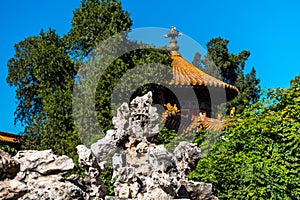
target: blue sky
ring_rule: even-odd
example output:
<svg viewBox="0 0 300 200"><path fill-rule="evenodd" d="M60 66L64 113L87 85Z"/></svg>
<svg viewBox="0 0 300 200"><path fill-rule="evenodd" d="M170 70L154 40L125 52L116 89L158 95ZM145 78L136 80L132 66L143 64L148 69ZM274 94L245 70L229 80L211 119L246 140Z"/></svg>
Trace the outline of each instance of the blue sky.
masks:
<svg viewBox="0 0 300 200"><path fill-rule="evenodd" d="M129 12L134 23L133 28L150 27L169 28L173 25L185 35L191 38L204 47L209 40L214 37L220 37L230 40L229 47L230 52L238 53L243 50L249 50L251 55L246 64L246 71L254 66L257 71L257 75L261 80L262 88L288 87L291 79L300 74L300 61L299 57L300 37L300 0L272 1L268 0L264 1L254 0L250 2L234 0L230 1L226 0L194 0L186 1L166 0L162 1L156 0L122 0L123 8ZM13 45L29 36L38 35L41 29L46 30L51 27L61 34L67 33L70 28L74 9L80 7L80 0L62 0L40 1L34 0L20 1L3 1L0 10L0 89L0 131L18 133L23 129L19 126L14 126L14 113L16 106L15 93L14 88L9 87L6 83L7 69L6 63L14 54ZM184 56L191 61L193 54L186 49L181 49ZM167 39L165 44L169 44Z"/></svg>

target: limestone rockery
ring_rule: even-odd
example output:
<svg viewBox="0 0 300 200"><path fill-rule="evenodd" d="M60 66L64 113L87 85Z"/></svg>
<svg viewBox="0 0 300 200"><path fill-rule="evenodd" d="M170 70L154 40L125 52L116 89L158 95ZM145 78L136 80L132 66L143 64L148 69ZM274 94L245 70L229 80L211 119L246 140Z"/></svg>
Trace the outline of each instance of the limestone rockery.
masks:
<svg viewBox="0 0 300 200"><path fill-rule="evenodd" d="M213 195L213 187L211 183L193 182L187 178L190 171L195 167L201 156L201 150L194 144L186 142L180 142L173 152L169 152L163 145L155 145L156 137L159 131L158 115L155 107L152 106L152 93L150 92L141 97L136 97L130 104L124 103L118 108L116 117L113 118L114 130L108 130L105 137L92 144L90 149L82 145L77 146L77 152L79 156L79 166L85 169L85 178L80 178L76 175L72 175L67 178L64 176L74 168L74 164L72 160L66 156L57 156L53 154L52 150L36 151L32 150L20 151L13 158L0 149L0 199L14 199L33 200L38 199L57 200L68 199L97 200L104 199L108 200L112 199L161 200L181 199L202 200L217 200L218 198ZM106 164L112 164L113 168L113 176L115 196L107 196L107 191L99 177L99 174ZM110 162L108 158L112 158Z"/></svg>

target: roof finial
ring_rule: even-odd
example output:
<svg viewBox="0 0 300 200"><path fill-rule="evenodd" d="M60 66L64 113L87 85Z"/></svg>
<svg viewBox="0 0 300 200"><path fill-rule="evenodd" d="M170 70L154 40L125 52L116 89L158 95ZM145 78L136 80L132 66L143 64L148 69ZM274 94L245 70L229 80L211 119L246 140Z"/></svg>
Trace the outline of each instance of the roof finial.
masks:
<svg viewBox="0 0 300 200"><path fill-rule="evenodd" d="M174 26L172 26L168 33L166 33L168 34L164 36L167 38L172 37L170 38L175 39L175 37L182 36L182 32L181 34L178 30L177 31L175 26Z"/></svg>
<svg viewBox="0 0 300 200"><path fill-rule="evenodd" d="M181 36L182 36L182 32L181 34L178 30L177 31L175 26L174 27L173 25L167 34L166 36L165 34L165 38L167 38L171 37L170 43L169 47L172 55L180 55L178 51L179 50L179 46L177 44L177 40L174 38Z"/></svg>

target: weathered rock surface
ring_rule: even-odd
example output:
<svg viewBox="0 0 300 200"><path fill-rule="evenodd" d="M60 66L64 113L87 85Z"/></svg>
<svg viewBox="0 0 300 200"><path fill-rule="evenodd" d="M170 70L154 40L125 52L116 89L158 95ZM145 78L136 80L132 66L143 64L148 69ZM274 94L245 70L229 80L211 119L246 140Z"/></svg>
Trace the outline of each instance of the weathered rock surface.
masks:
<svg viewBox="0 0 300 200"><path fill-rule="evenodd" d="M85 168L85 177L83 180L83 184L86 188L86 191L89 195L89 199L93 199L94 200L104 198L107 192L107 191L104 186L102 181L99 176L99 172L103 170L102 166L99 165L95 156L90 149L89 149L83 145L79 145L76 147L79 157L78 162L80 166L80 167Z"/></svg>
<svg viewBox="0 0 300 200"><path fill-rule="evenodd" d="M18 178L24 177L27 174L32 172L38 176L40 175L61 174L65 174L72 170L74 168L74 164L71 158L68 157L63 155L63 156L58 157L50 150L39 151L33 150L28 150L24 151L19 151L13 158L21 164L20 167L20 171L18 174Z"/></svg>
<svg viewBox="0 0 300 200"><path fill-rule="evenodd" d="M183 177L187 177L188 175L196 166L201 157L201 149L195 144L183 141L184 142L180 142L173 152L176 165L179 171Z"/></svg>
<svg viewBox="0 0 300 200"><path fill-rule="evenodd" d="M213 187L211 184L189 181L187 178L189 172L194 169L201 156L201 150L194 144L186 142L181 142L175 149L173 153L169 152L164 146L157 146L154 142L159 130L157 121L158 115L155 108L151 106L152 102L152 94L150 91L148 94L134 99L129 106L125 102L117 111L117 116L113 118L114 130L108 130L106 137L93 144L91 148L100 163L108 153L112 158L113 170L113 179L117 178L114 184L116 199L135 199L139 200L174 199L187 199L200 200L217 199L213 194ZM106 199L113 199L113 197L106 197Z"/></svg>
<svg viewBox="0 0 300 200"><path fill-rule="evenodd" d="M90 200L114 200L112 199L154 200L158 199L165 200L181 199L200 200L217 200L218 198L213 195L213 184L189 181L187 177L189 172L194 169L201 156L201 150L194 144L186 142L180 142L173 152L169 152L164 146L155 144L155 139L159 131L157 120L158 116L155 108L151 106L152 102L152 93L150 92L142 97L135 98L129 105L125 103L117 110L117 116L113 118L114 130L109 130L104 138L92 145L90 150L83 145L77 146L77 152L79 156L78 162L80 166L85 169L85 178L83 179L74 174L68 178L62 177L74 168L74 164L71 159L66 156L55 156L51 150L37 151L30 150L17 152L17 155L12 158L5 152L0 151L0 199L43 200L61 200L65 199ZM116 197L106 196L106 191L101 180L100 181L99 175L105 164L108 157L112 158L113 172L113 177Z"/></svg>
<svg viewBox="0 0 300 200"><path fill-rule="evenodd" d="M75 199L98 200L102 199L101 196L105 197L105 191L101 181L94 183L91 177L99 174L100 167L94 162L96 157L91 157L91 151L86 151L83 147L79 147L80 158L80 162L82 166L90 171L86 177L90 181L69 178L68 179L61 176L71 171L74 167L73 160L66 156L56 156L51 150L37 151L30 150L26 151L20 151L12 158L7 154L5 154L5 164L13 162L18 163L18 166L15 171L13 176L6 176L6 180L0 181L0 199L10 199L33 200L39 199L44 200L44 199L51 200ZM3 167L2 171L7 169ZM93 167L97 168L93 171Z"/></svg>
<svg viewBox="0 0 300 200"><path fill-rule="evenodd" d="M159 130L159 126L157 122L158 116L157 109L154 107L152 107L152 94L153 93L149 92L148 93L141 97L137 97L131 101L130 105L130 109L129 126L127 130L127 131L130 135L131 136L138 138L144 138L142 137L150 138L158 134Z"/></svg>
<svg viewBox="0 0 300 200"><path fill-rule="evenodd" d="M7 178L14 178L16 175L20 170L20 166L19 162L11 158L11 157L9 154L2 150L0 150L0 180L3 180Z"/></svg>
<svg viewBox="0 0 300 200"><path fill-rule="evenodd" d="M0 181L0 199L7 200L17 199L23 196L28 190L28 186L25 184L19 181L15 180L3 180L5 181Z"/></svg>
<svg viewBox="0 0 300 200"><path fill-rule="evenodd" d="M96 156L99 162L103 162L108 156L112 156L116 153L120 152L122 149L127 148L124 146L128 143L129 136L135 138L147 138L147 140L151 140L155 136L158 134L159 130L157 109L151 106L152 102L152 93L150 92L145 95L141 97L136 98L131 102L130 107L127 103L123 103L117 110L117 116L113 117L112 121L115 129L113 130L108 130L106 136L95 143L91 145L91 150Z"/></svg>
<svg viewBox="0 0 300 200"><path fill-rule="evenodd" d="M118 149L116 145L117 140L115 138L115 131L113 130L108 130L104 138L103 138L95 143L91 145L91 149L93 153L96 157L99 163L101 163L101 165L104 165L106 163L106 159L110 156L112 156L116 153Z"/></svg>
<svg viewBox="0 0 300 200"><path fill-rule="evenodd" d="M23 200L32 200L41 199L58 200L73 199L77 200L84 199L88 199L88 194L85 192L79 187L68 180L59 175L50 175L48 176L43 176L31 179L28 180L27 184L29 188L29 192L28 192L23 196L18 199Z"/></svg>

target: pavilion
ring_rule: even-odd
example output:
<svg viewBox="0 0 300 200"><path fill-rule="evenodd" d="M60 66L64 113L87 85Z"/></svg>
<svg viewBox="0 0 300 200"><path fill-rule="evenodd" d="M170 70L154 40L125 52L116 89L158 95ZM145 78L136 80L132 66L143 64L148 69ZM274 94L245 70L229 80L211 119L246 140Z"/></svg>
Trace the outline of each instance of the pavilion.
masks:
<svg viewBox="0 0 300 200"><path fill-rule="evenodd" d="M171 38L169 48L170 53L172 60L172 66L173 76L171 80L167 80L168 89L161 92L161 104L165 106L166 111L163 115L163 119L166 127L179 132L183 132L196 131L200 129L212 129L219 130L224 128L222 119L218 110L218 105L222 104L235 98L239 92L237 88L205 73L184 59L179 52L179 47L175 38L181 36L181 33L173 26L165 37L167 38ZM195 98L192 98L190 91L194 93Z"/></svg>

